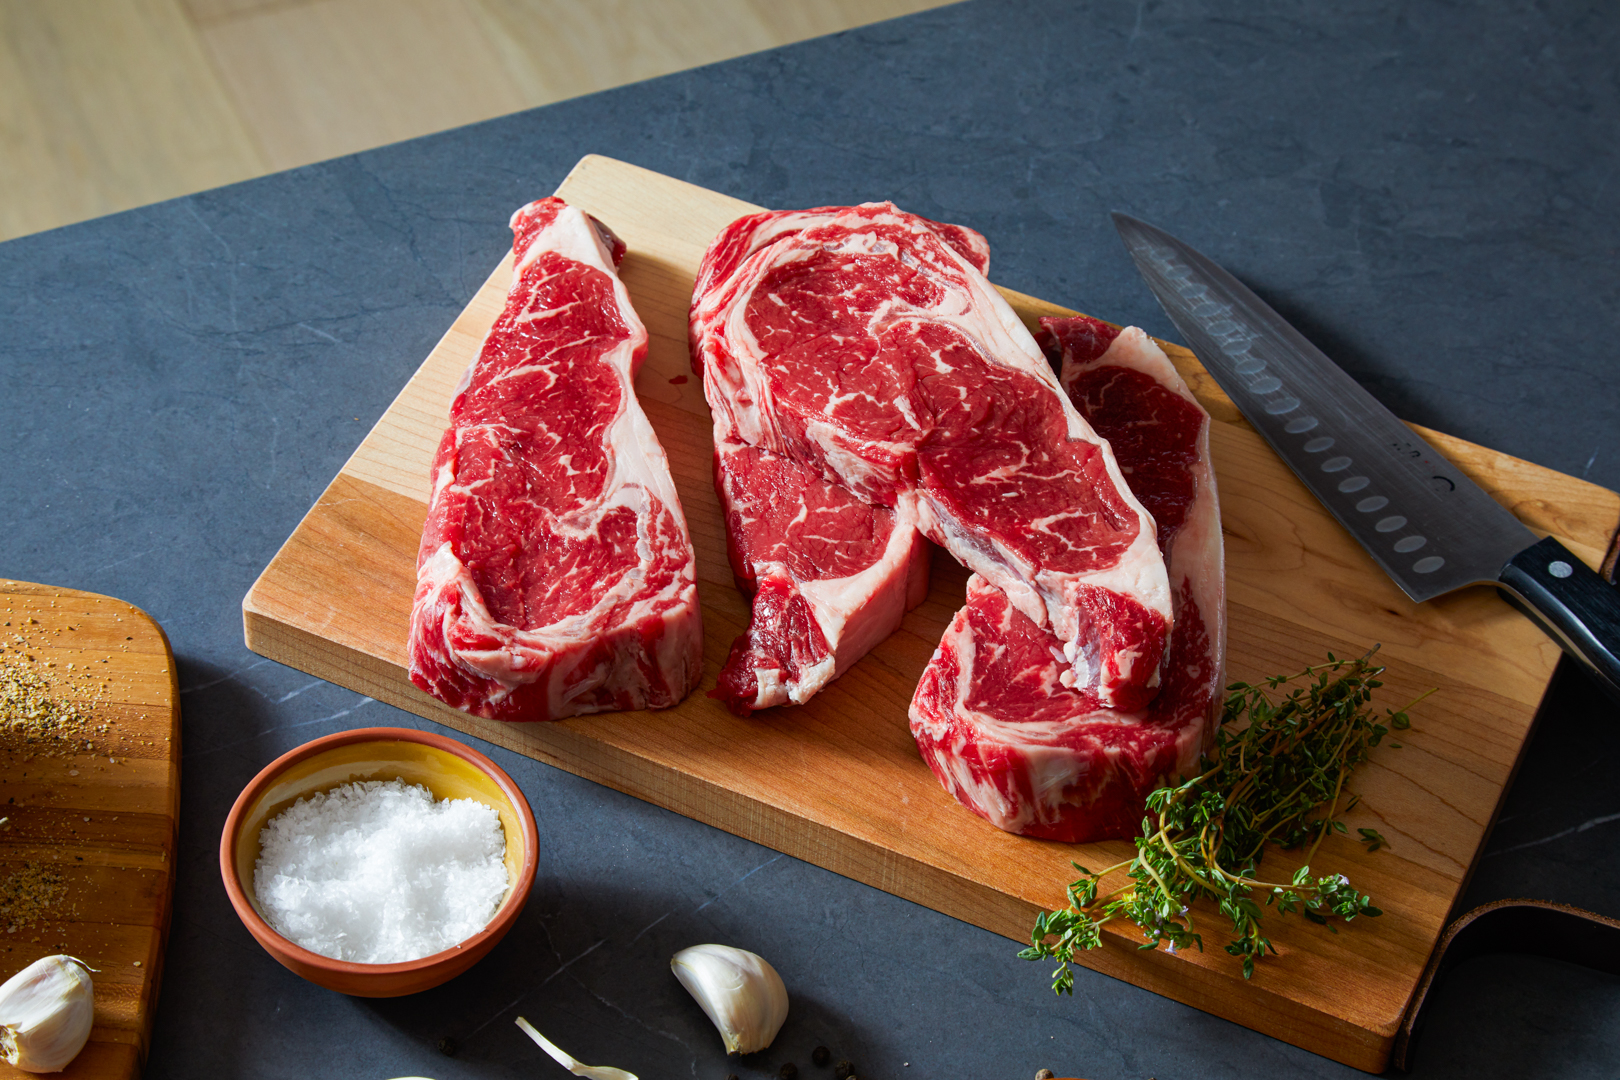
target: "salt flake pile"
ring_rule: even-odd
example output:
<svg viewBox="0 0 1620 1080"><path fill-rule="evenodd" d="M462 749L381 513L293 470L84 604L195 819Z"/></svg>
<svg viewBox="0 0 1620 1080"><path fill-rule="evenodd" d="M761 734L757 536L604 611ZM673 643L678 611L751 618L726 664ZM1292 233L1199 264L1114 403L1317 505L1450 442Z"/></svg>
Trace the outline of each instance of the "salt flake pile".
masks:
<svg viewBox="0 0 1620 1080"><path fill-rule="evenodd" d="M487 926L508 888L504 834L495 809L471 799L435 801L427 787L397 780L348 783L296 802L264 826L253 885L266 918L276 931L306 949L334 959L364 963L395 963L421 958L454 946Z"/></svg>

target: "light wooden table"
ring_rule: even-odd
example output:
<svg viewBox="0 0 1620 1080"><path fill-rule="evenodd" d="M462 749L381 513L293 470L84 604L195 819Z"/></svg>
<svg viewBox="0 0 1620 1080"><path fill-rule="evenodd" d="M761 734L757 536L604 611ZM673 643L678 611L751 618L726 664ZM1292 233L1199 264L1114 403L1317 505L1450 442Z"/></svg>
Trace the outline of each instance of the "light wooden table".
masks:
<svg viewBox="0 0 1620 1080"><path fill-rule="evenodd" d="M0 3L0 121L8 140L0 157L0 241L65 224L939 6L942 0L52 0Z"/></svg>

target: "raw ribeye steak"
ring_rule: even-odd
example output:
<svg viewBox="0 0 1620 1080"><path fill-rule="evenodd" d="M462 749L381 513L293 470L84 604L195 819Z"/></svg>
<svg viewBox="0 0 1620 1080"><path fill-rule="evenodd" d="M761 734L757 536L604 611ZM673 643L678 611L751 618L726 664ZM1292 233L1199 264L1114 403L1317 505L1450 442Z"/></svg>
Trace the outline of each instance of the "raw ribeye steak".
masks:
<svg viewBox="0 0 1620 1080"><path fill-rule="evenodd" d="M802 704L900 626L904 613L927 597L930 546L917 529L914 515L869 504L791 458L743 443L723 428L716 427L715 479L726 521L728 553L739 587L753 598L749 630L736 639L712 694L739 715L781 704Z"/></svg>
<svg viewBox="0 0 1620 1080"><path fill-rule="evenodd" d="M1073 842L1132 837L1139 831L1146 795L1167 778L1190 774L1213 737L1221 701L1225 639L1223 545L1208 440L1208 419L1160 349L1136 327L1120 332L1093 319L1043 320L1042 344L1063 359L1062 383L1094 428L1110 441L1122 472L1157 521L1174 591L1175 623L1161 691L1148 707L1128 712L1106 707L1092 691L1064 686L1061 643L1013 607L1004 593L976 575L969 581L968 603L956 616L924 673L911 705L911 729L926 763L957 800L1002 829L1041 838Z"/></svg>
<svg viewBox="0 0 1620 1080"><path fill-rule="evenodd" d="M715 427L715 481L726 523L728 552L739 588L753 598L749 629L737 637L712 694L741 716L775 705L802 704L898 628L905 613L927 597L930 546L917 529L914 503L892 509L861 501L841 485L793 459L745 443L721 421ZM724 281L740 262L762 245L821 221L826 210L764 212L733 223L707 252L699 273L695 296ZM988 267L989 247L980 234L964 227L928 222L930 227L984 272ZM694 368L702 375L701 350L693 347Z"/></svg>
<svg viewBox="0 0 1620 1080"><path fill-rule="evenodd" d="M415 684L455 708L492 719L533 722L601 711L668 707L680 701L700 680L702 636L692 546L665 455L633 392L633 378L646 352L647 335L616 272L625 246L598 221L554 197L522 207L513 217L515 266L508 300L452 401L449 425L435 458L409 638L410 677Z"/></svg>
<svg viewBox="0 0 1620 1080"><path fill-rule="evenodd" d="M715 422L748 444L794 459L868 502L914 515L922 532L1005 593L1016 608L1062 640L1066 684L1083 686L1119 708L1140 708L1155 696L1172 621L1170 591L1151 519L1131 494L1107 447L1069 403L1029 332L980 271L982 242L882 203L740 219L721 233L706 255L691 315L691 339Z"/></svg>

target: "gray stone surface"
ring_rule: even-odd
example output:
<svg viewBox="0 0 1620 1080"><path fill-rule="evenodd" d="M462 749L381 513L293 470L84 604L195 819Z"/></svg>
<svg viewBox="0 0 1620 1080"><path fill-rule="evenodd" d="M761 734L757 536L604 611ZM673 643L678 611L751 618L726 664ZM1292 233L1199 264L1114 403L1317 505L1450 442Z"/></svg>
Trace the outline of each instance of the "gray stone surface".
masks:
<svg viewBox="0 0 1620 1080"><path fill-rule="evenodd" d="M511 209L554 188L581 154L605 153L763 204L786 207L880 198L987 233L998 282L1173 337L1111 231L1105 212L1121 208L1177 232L1247 280L1402 416L1615 488L1620 486L1613 342L1619 337L1620 14L1608 3L1065 3L980 0L0 245L1 573L124 597L159 618L176 647L184 704L183 816L177 899L149 1076L562 1076L511 1023L521 1013L580 1057L657 1077L764 1077L792 1059L807 1078L815 1044L855 1061L863 1078L1030 1077L1039 1067L1096 1078L1345 1077L1353 1070L1104 977L1082 972L1073 1000L1051 996L1044 966L1016 961L1014 943L548 767L484 746L522 784L540 819L543 857L534 896L513 934L474 971L437 991L388 1003L342 998L300 981L263 954L232 915L217 874L218 833L236 792L278 752L347 726L424 722L246 652L238 605L251 582L506 248ZM1620 713L1575 676L1557 685L1465 902L1528 894L1620 914ZM1484 958L1460 970L1439 1001L1415 1073L1421 1077L1607 1077L1620 1074L1620 981L1551 962ZM729 1065L706 1021L665 970L671 952L704 939L734 942L767 954L794 988L794 1007L776 1049Z"/></svg>

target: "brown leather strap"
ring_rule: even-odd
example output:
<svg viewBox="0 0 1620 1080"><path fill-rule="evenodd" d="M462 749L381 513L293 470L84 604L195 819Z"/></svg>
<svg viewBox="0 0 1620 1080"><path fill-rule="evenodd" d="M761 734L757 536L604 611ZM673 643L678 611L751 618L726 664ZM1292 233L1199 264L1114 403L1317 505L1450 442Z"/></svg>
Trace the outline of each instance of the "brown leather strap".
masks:
<svg viewBox="0 0 1620 1080"><path fill-rule="evenodd" d="M1402 1072L1409 1070L1424 1017L1424 1007L1434 987L1454 965L1472 957L1492 953L1514 953L1547 956L1620 976L1620 922L1576 907L1539 900L1501 900L1475 908L1450 923L1439 941L1398 1030L1390 1066Z"/></svg>

